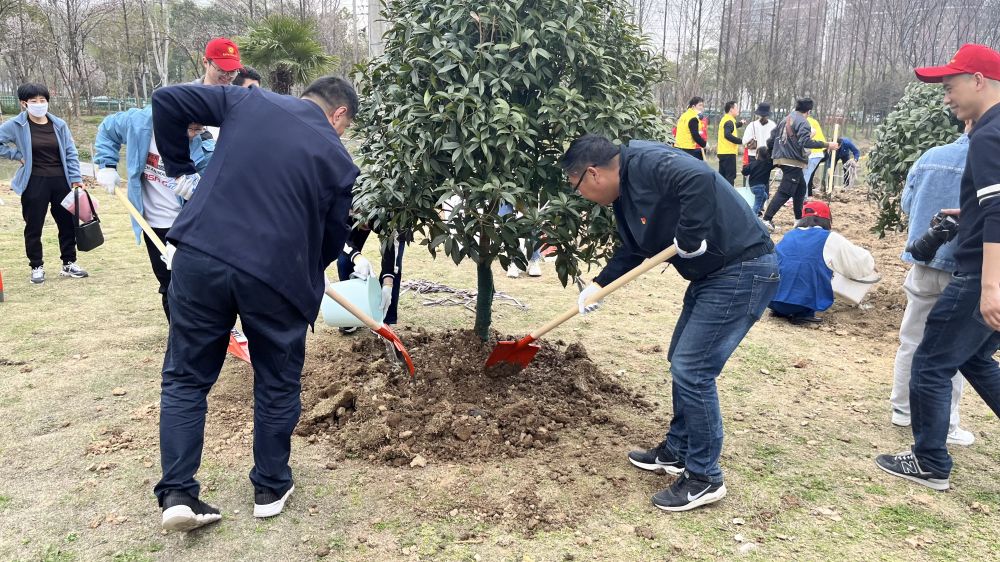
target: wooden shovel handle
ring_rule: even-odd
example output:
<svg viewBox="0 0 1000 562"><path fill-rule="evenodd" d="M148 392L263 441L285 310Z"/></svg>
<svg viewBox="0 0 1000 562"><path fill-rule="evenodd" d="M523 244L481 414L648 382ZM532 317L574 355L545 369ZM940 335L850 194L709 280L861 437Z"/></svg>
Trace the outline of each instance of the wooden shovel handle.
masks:
<svg viewBox="0 0 1000 562"><path fill-rule="evenodd" d="M591 304L602 299L619 288L677 254L676 246L672 245L659 253L645 260L640 264L614 281L599 290L586 304ZM533 339L537 339L563 323L579 313L579 305L574 306L530 334Z"/></svg>
<svg viewBox="0 0 1000 562"><path fill-rule="evenodd" d="M125 206L128 212L145 233L162 255L166 257L166 248L164 244L159 238L148 223L141 214L128 199L124 192L120 189L116 189L114 193Z"/></svg>
<svg viewBox="0 0 1000 562"><path fill-rule="evenodd" d="M362 310L347 299L338 293L328 285L325 287L325 294L338 303L350 313L364 323L370 330L377 331L384 324L376 321Z"/></svg>
<svg viewBox="0 0 1000 562"><path fill-rule="evenodd" d="M832 195L834 186L835 171L835 167L837 160L835 150L834 153L830 155L830 162L827 183L828 187L827 194L828 197ZM838 142L839 132L839 122L834 126L833 139L834 143Z"/></svg>

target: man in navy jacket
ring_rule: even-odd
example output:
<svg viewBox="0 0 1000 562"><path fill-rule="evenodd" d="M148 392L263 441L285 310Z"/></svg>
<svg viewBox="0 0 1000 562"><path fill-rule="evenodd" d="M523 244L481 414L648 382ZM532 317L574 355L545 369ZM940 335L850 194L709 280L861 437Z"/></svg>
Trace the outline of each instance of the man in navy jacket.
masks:
<svg viewBox="0 0 1000 562"><path fill-rule="evenodd" d="M162 376L160 427L162 478L155 488L165 530L189 530L220 519L219 510L198 500L199 486L194 477L201 460L208 393L219 375L229 340L229 333L238 313L254 355L254 467L251 471L256 517L277 516L294 488L289 464L290 437L300 415L300 379L304 358L306 330L316 318L324 289L324 270L336 259L346 240L352 187L359 171L339 139L356 114L359 100L352 86L341 78L323 77L311 84L299 99L252 88L188 85L172 86L153 93L154 134L168 177L176 178L177 193L189 199L166 237L176 249L171 255L172 279L168 292L171 320ZM189 155L186 131L189 122L223 127L217 148L203 178L199 178Z"/></svg>
<svg viewBox="0 0 1000 562"><path fill-rule="evenodd" d="M679 254L670 261L684 278L690 281L668 351L672 378L673 418L664 441L649 450L630 452L629 461L638 468L681 475L671 487L652 496L653 505L666 511L684 511L722 499L727 493L719 463L723 439L722 420L715 380L735 348L764 311L778 287L778 267L773 244L763 226L728 181L697 159L688 158L683 151L658 142L634 141L620 148L601 136L586 135L572 142L560 165L583 197L596 203L613 206L621 245L605 268L579 296L580 313L592 312L601 304L588 302L593 294L640 263L674 244Z"/></svg>

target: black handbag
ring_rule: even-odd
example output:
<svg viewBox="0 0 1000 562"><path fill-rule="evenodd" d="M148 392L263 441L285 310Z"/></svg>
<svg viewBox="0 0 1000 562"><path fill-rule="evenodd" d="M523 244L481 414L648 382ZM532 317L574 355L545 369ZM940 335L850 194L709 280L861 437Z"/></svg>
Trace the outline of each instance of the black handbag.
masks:
<svg viewBox="0 0 1000 562"><path fill-rule="evenodd" d="M88 192L84 190L84 193L87 198L93 213L93 219L81 224L79 211L80 207L79 200L81 188L74 188L74 220L77 249L84 252L92 250L100 246L104 243L104 237L101 229L99 217Z"/></svg>

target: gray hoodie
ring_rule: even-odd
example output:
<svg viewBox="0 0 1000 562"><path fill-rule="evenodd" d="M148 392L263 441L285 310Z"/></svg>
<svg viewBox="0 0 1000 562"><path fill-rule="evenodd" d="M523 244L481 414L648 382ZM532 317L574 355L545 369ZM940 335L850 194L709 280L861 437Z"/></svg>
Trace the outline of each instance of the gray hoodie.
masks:
<svg viewBox="0 0 1000 562"><path fill-rule="evenodd" d="M812 140L812 129L803 113L793 111L774 128L767 143L775 166L787 165L806 169L808 162L808 154L807 149L820 148L826 148L827 143Z"/></svg>

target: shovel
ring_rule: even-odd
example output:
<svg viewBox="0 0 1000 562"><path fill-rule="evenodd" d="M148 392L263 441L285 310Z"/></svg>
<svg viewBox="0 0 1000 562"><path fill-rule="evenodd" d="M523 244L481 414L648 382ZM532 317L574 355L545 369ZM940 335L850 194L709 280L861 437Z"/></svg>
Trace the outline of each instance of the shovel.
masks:
<svg viewBox="0 0 1000 562"><path fill-rule="evenodd" d="M120 189L116 189L114 193L125 207L131 216L146 234L148 238L159 251L161 255L161 259L166 260L166 248L163 242L159 238L148 223L141 214L128 199L124 192ZM234 327L231 331L229 344L227 351L235 357L243 361L252 366L248 348L248 343L246 338L240 330Z"/></svg>
<svg viewBox="0 0 1000 562"><path fill-rule="evenodd" d="M388 326L381 322L375 320L346 298L339 294L326 283L325 295L327 295L350 313L361 321L373 332L384 338L387 342L387 348L390 344L394 351L394 356L402 362L405 362L406 367L412 378L414 376L415 370L411 357L403 345L400 339Z"/></svg>
<svg viewBox="0 0 1000 562"><path fill-rule="evenodd" d="M499 342L487 360L485 367L489 368L501 363L506 363L514 366L518 370L525 368L533 359L541 347L533 343L542 336L579 313L579 305L575 305L549 322L518 341ZM586 304L591 304L601 300L614 291L670 258L676 255L676 247L672 245L659 253L645 260L641 264L598 291Z"/></svg>

